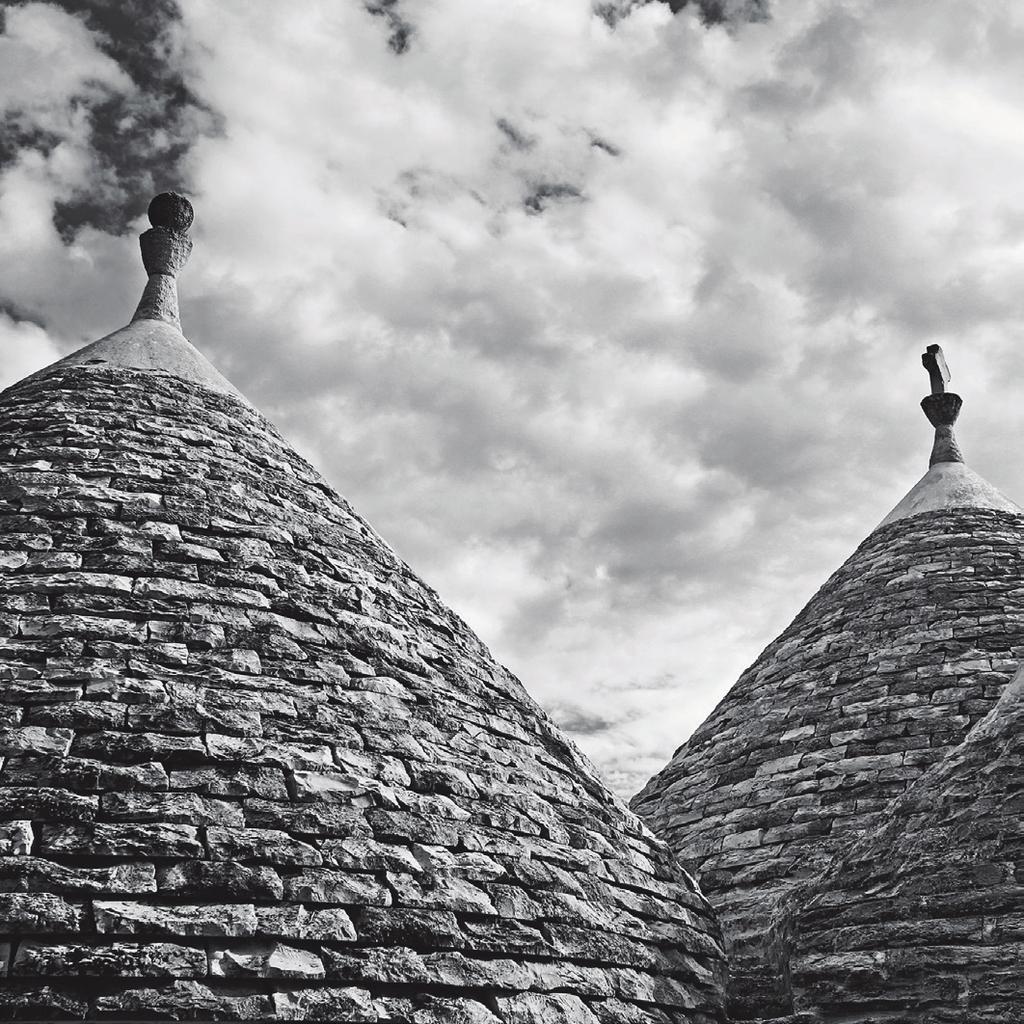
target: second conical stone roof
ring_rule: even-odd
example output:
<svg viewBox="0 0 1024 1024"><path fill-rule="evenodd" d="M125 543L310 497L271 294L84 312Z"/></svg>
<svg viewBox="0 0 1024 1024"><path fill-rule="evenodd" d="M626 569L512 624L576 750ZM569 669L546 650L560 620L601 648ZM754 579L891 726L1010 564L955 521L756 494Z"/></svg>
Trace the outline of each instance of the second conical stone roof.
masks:
<svg viewBox="0 0 1024 1024"><path fill-rule="evenodd" d="M1013 1022L1024 1016L1024 979L1021 972L1021 923L1024 918L1024 826L1024 674L1022 670L990 713L949 755L888 808L879 825L803 894L779 927L788 947L796 1004L822 1022L897 1018L907 1024L928 1024L935 1021Z"/></svg>
<svg viewBox="0 0 1024 1024"><path fill-rule="evenodd" d="M936 394L923 403L937 430L933 464L924 478L818 592L787 629L760 656L669 763L633 801L633 807L683 858L720 914L730 958L730 1009L737 1020L783 1015L793 1008L787 973L777 959L768 933L793 887L813 877L875 825L887 804L947 753L990 710L1014 672L1024 644L1024 517L1017 506L964 466L951 434L960 399L952 394Z"/></svg>
<svg viewBox="0 0 1024 1024"><path fill-rule="evenodd" d="M720 1018L723 959L714 918L698 889L476 637L180 335L167 273L157 268L132 327L0 394L0 975L0 1014L4 1019L259 1020L387 1021L396 1024L704 1024Z"/></svg>

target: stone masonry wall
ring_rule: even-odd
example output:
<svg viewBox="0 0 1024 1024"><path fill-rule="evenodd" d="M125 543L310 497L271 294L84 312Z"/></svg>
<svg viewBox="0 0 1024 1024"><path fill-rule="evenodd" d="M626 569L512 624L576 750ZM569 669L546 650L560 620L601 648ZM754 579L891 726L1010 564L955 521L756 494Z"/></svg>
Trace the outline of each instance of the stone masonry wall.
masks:
<svg viewBox="0 0 1024 1024"><path fill-rule="evenodd" d="M826 1024L855 1020L915 1024L1010 1024L1024 1020L1024 766L1024 679L1018 677L995 709L947 759L929 771L887 811L881 823L816 884L786 929L793 938L791 969L796 1002Z"/></svg>
<svg viewBox="0 0 1024 1024"><path fill-rule="evenodd" d="M475 638L255 411L231 398L159 373L77 367L22 383L0 396L0 970L0 1019L313 1020L448 1024L704 1024L721 1019L723 959L717 925L703 897L660 843L602 786L591 767Z"/></svg>
<svg viewBox="0 0 1024 1024"><path fill-rule="evenodd" d="M1012 513L968 509L923 514L877 530L825 585L789 627L744 674L718 708L633 802L633 808L685 859L720 914L730 956L732 1013L740 1020L791 1013L791 999L782 967L775 961L765 936L783 901L794 885L813 878L877 823L880 812L926 770L940 760L995 703L1024 652L1024 517Z"/></svg>

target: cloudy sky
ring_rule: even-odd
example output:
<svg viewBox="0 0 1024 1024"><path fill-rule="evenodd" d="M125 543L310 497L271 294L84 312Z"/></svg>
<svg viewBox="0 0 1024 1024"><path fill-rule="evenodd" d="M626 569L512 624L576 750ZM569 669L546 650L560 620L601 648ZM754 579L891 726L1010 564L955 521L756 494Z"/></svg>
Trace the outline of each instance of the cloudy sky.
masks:
<svg viewBox="0 0 1024 1024"><path fill-rule="evenodd" d="M194 197L196 252L181 287L186 332L467 619L627 796L663 765L736 677L925 470L931 434L917 404L928 385L918 357L927 343L943 344L965 406L959 435L972 467L1023 501L1024 243L1024 7L987 0L707 0L705 8L612 0L123 0L5 3L0 16L0 387L126 322L143 285L136 239L151 194L174 187Z"/></svg>

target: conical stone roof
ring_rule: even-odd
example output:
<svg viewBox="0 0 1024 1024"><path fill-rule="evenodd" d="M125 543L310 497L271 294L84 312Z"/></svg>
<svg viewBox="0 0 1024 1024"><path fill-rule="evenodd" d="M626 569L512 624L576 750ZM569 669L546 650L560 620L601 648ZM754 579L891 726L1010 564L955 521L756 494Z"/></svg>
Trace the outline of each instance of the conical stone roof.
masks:
<svg viewBox="0 0 1024 1024"><path fill-rule="evenodd" d="M1024 919L1024 674L1022 670L990 713L944 761L934 767L886 811L881 823L815 885L786 929L792 943L791 967L796 1004L823 1022L897 1020L911 1024L972 1021L1005 1024L1024 1018L1024 979L1021 972L1021 923Z"/></svg>
<svg viewBox="0 0 1024 1024"><path fill-rule="evenodd" d="M703 896L662 844L601 784L592 767L467 628L278 434L179 334L174 276L188 250L174 199L142 240L151 282L132 326L0 394L0 974L0 1018L19 1020L315 1020L442 1024L707 1024L721 1019L723 959L717 926Z"/></svg>
<svg viewBox="0 0 1024 1024"><path fill-rule="evenodd" d="M922 403L937 431L930 471L743 675L717 708L633 802L633 808L683 858L720 914L730 960L730 1008L736 1020L781 1015L793 1007L785 971L766 936L795 885L817 877L826 866L878 823L883 808L951 750L994 705L1024 652L1024 513L963 465L951 431L961 399L939 390Z"/></svg>

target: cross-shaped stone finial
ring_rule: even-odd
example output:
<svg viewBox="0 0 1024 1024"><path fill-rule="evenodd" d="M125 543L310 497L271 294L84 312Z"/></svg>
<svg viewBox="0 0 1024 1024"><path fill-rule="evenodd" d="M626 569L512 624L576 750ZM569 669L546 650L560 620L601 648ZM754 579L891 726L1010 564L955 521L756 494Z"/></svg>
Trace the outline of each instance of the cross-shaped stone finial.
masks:
<svg viewBox="0 0 1024 1024"><path fill-rule="evenodd" d="M964 461L953 432L962 404L961 396L946 391L946 385L951 379L949 370L939 345L930 345L922 356L922 363L929 373L932 393L921 402L923 410L936 431L930 465L934 466L940 463L960 462Z"/></svg>
<svg viewBox="0 0 1024 1024"><path fill-rule="evenodd" d="M931 392L934 395L946 393L946 384L952 379L940 345L929 345L922 357L922 363L929 373L931 386Z"/></svg>

